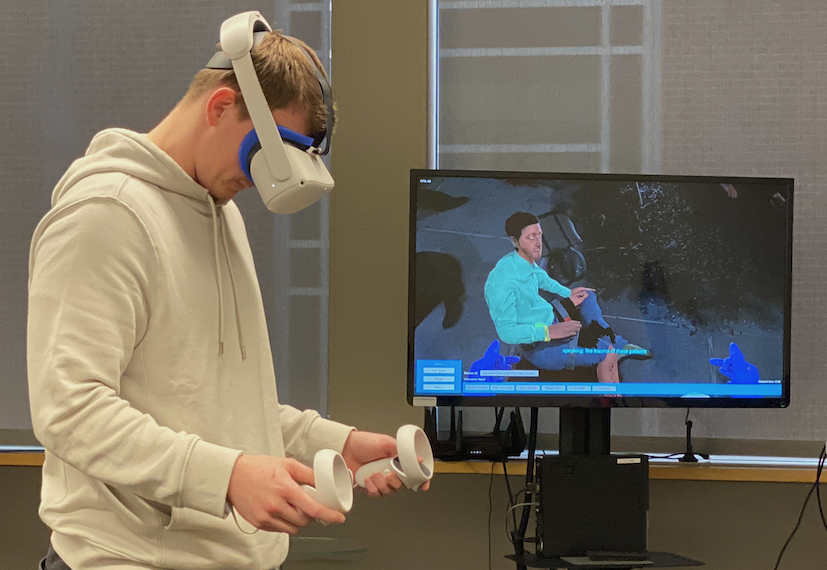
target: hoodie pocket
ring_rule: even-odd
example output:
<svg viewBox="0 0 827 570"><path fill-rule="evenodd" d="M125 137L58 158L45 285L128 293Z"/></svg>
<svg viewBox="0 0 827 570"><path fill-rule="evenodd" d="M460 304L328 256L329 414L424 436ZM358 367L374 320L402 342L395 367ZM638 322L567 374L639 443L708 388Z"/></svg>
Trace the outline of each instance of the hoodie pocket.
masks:
<svg viewBox="0 0 827 570"><path fill-rule="evenodd" d="M207 520L215 517L190 509L172 507L169 521L164 527L164 531L189 530L203 528L207 525Z"/></svg>
<svg viewBox="0 0 827 570"><path fill-rule="evenodd" d="M164 526L164 531L198 531L205 534L216 533L223 533L227 531L228 527L235 528L236 524L231 515L225 518L219 518L193 509L172 507L168 522ZM246 521L242 517L238 516L238 521L247 532L252 532L256 529Z"/></svg>

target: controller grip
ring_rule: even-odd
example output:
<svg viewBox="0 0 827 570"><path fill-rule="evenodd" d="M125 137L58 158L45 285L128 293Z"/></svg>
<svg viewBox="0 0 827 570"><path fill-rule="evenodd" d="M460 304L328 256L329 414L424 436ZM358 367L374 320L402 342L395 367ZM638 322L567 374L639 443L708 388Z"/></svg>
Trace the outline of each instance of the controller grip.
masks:
<svg viewBox="0 0 827 570"><path fill-rule="evenodd" d="M314 500L319 501L318 491L313 487L309 485L302 485L301 487L305 494ZM325 526L329 526L329 523L319 519L316 521Z"/></svg>
<svg viewBox="0 0 827 570"><path fill-rule="evenodd" d="M306 494L311 498L317 501L319 500L318 495L318 494L315 488L309 485L302 485L301 488L304 492Z"/></svg>
<svg viewBox="0 0 827 570"><path fill-rule="evenodd" d="M365 464L357 470L354 477L356 484L363 488L366 488L365 480L375 473L380 473L385 476L397 471L393 466L394 458L385 458Z"/></svg>

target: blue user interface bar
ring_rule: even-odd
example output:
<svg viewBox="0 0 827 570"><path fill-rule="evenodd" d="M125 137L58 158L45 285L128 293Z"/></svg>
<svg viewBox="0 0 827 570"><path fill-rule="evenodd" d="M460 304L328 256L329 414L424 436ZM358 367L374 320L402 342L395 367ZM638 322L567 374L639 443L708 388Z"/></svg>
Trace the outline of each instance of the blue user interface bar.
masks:
<svg viewBox="0 0 827 570"><path fill-rule="evenodd" d="M416 390L418 394L427 395L462 395L462 360L418 360L416 366Z"/></svg>
<svg viewBox="0 0 827 570"><path fill-rule="evenodd" d="M442 395L487 396L503 395L592 396L610 395L634 397L690 398L741 397L777 398L782 396L783 387L781 381L762 381L757 384L718 384L689 381L678 383L646 383L551 382L537 381L538 372L534 370L481 370L474 372L463 371L462 360L416 360L416 394L434 396Z"/></svg>
<svg viewBox="0 0 827 570"><path fill-rule="evenodd" d="M633 397L664 397L697 398L730 397L782 397L782 386L780 382L776 383L769 382L757 384L652 383L577 383L555 382L556 383L511 381L509 382L464 382L462 395L529 394L556 395L599 395L609 394Z"/></svg>

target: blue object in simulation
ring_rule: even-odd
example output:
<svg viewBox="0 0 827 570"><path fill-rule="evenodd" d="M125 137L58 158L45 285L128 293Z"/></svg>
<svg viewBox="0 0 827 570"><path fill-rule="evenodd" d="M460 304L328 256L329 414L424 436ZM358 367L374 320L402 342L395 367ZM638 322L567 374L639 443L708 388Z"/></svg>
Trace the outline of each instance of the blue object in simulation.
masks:
<svg viewBox="0 0 827 570"><path fill-rule="evenodd" d="M733 342L729 346L730 356L724 359L716 358L708 359L711 365L719 367L719 371L724 375L730 378L729 383L736 384L758 384L760 378L758 368L747 361L737 344Z"/></svg>
<svg viewBox="0 0 827 570"><path fill-rule="evenodd" d="M495 339L486 350L483 357L472 364L469 370L470 373L478 373L484 370L511 370L512 366L520 361L520 357L516 356L508 356L500 354L500 341ZM492 377L479 376L479 380L490 380ZM503 377L495 377L499 380L503 380Z"/></svg>

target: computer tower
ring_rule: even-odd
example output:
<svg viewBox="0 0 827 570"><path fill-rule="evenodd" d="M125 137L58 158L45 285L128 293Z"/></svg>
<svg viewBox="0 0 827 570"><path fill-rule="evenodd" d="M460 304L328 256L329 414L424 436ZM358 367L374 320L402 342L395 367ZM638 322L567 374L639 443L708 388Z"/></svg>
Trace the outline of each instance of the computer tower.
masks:
<svg viewBox="0 0 827 570"><path fill-rule="evenodd" d="M562 556L586 556L587 552L647 552L649 487L648 458L643 455L605 455L601 456L544 456L537 461L537 481L539 485L539 508L537 514L538 555L555 559Z"/></svg>

